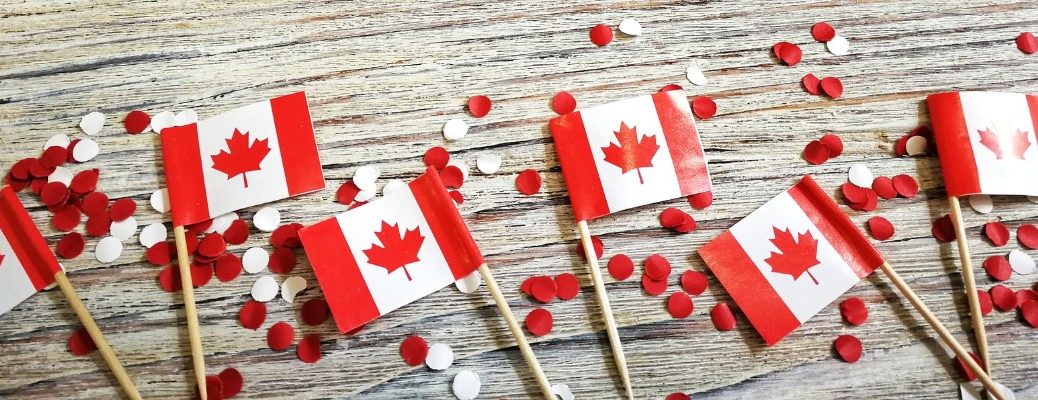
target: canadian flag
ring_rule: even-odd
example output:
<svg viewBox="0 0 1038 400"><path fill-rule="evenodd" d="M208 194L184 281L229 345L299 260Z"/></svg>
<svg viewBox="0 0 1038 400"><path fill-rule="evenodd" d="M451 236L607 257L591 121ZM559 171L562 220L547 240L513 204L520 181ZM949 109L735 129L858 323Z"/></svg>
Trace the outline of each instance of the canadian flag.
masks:
<svg viewBox="0 0 1038 400"><path fill-rule="evenodd" d="M54 275L62 269L39 230L10 186L4 186L0 191L0 315L4 314L34 294L55 283Z"/></svg>
<svg viewBox="0 0 1038 400"><path fill-rule="evenodd" d="M794 186L766 203L700 249L700 255L767 343L772 346L837 298L883 263L882 257L869 241L828 195L822 191L809 175Z"/></svg>
<svg viewBox="0 0 1038 400"><path fill-rule="evenodd" d="M948 195L957 196L976 194L1038 195L1038 100L1038 96L1010 93L982 92L947 92L932 95L927 98L934 133Z"/></svg>
<svg viewBox="0 0 1038 400"><path fill-rule="evenodd" d="M300 230L299 236L340 331L348 332L448 285L478 269L483 263L483 258L466 225L435 170L430 169L405 187L387 194L381 198Z"/></svg>
<svg viewBox="0 0 1038 400"><path fill-rule="evenodd" d="M711 190L711 183L702 147L688 101L683 91L674 90L624 100L570 113L552 119L549 124L576 219L580 221L589 220L618 211Z"/></svg>
<svg viewBox="0 0 1038 400"><path fill-rule="evenodd" d="M163 129L161 133L162 148L173 223L178 226L193 224L236 210L322 189L325 185L305 92L298 92L245 106L193 124Z"/></svg>

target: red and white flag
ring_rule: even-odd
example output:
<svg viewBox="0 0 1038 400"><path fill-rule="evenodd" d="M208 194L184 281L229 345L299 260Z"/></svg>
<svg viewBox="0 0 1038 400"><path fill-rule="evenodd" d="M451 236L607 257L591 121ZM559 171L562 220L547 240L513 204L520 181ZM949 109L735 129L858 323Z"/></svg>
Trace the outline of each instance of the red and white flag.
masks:
<svg viewBox="0 0 1038 400"><path fill-rule="evenodd" d="M177 226L194 224L236 210L318 190L324 188L324 179L305 92L298 92L238 108L193 124L162 129L161 137L166 177L173 223Z"/></svg>
<svg viewBox="0 0 1038 400"><path fill-rule="evenodd" d="M552 119L549 124L576 219L582 221L594 219L617 211L712 190L706 162L688 100L682 91L674 90L619 101L569 113Z"/></svg>
<svg viewBox="0 0 1038 400"><path fill-rule="evenodd" d="M37 227L11 187L6 185L0 191L0 315L4 314L34 294L55 283L54 275L61 270L57 260Z"/></svg>
<svg viewBox="0 0 1038 400"><path fill-rule="evenodd" d="M927 101L948 196L962 196L974 194L1038 195L1038 112L1038 96L1012 93L980 92L947 92L928 96Z"/></svg>
<svg viewBox="0 0 1038 400"><path fill-rule="evenodd" d="M822 191L810 176L805 176L799 183L766 203L700 249L700 255L767 343L773 345L837 298L883 263L882 257L863 234L826 193Z"/></svg>
<svg viewBox="0 0 1038 400"><path fill-rule="evenodd" d="M340 331L347 332L436 291L470 274L483 264L483 258L466 225L435 170L430 169L405 187L392 192L376 200L300 230L299 236Z"/></svg>

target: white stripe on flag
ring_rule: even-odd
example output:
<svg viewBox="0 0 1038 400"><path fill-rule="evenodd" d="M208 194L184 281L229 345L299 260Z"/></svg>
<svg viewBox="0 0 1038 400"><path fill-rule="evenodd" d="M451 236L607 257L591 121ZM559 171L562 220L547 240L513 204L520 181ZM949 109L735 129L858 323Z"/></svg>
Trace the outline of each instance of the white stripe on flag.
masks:
<svg viewBox="0 0 1038 400"><path fill-rule="evenodd" d="M5 236L0 233L0 254L5 255L1 263L0 261L0 315L4 314L37 292L32 282L26 274L10 244Z"/></svg>
<svg viewBox="0 0 1038 400"><path fill-rule="evenodd" d="M978 92L959 92L963 114L970 139L970 143L976 162L981 192L987 194L1016 194L1033 192L1033 188L1038 188L1038 147L1035 142L1034 127L1025 95L1016 93ZM1004 135L1012 135L1018 131L1025 132L1030 145L1024 153L1024 161L1007 156L997 160L996 154L981 143L980 130L988 130Z"/></svg>

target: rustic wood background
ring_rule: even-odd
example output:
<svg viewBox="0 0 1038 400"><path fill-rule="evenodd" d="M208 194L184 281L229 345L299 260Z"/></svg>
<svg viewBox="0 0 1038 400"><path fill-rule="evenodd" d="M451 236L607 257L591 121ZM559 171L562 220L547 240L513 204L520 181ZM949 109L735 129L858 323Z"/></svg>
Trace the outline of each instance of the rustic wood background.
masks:
<svg viewBox="0 0 1038 400"><path fill-rule="evenodd" d="M535 340L534 349L553 383L567 383L579 399L617 399L620 387L585 267L574 253L577 235L546 123L554 114L547 105L554 92L567 89L585 106L652 92L669 82L686 86L689 96L711 95L720 107L717 117L700 123L718 200L708 210L692 212L701 228L685 236L660 229L656 215L668 205L692 211L685 201L676 200L614 215L590 224L606 243L606 257L625 252L638 263L654 251L664 254L680 269L706 270L695 250L804 174L813 174L834 194L852 163L866 163L878 175L915 174L924 190L914 199L884 201L874 214L851 213L856 222L880 214L896 222L896 237L877 245L961 341L970 340L969 327L955 244L939 244L930 236L930 221L948 211L937 159L891 157L893 140L928 119L922 102L927 94L949 88L1038 92L1038 57L1021 54L1012 42L1020 31L1038 31L1038 4L1032 1L741 1L573 1L329 2L89 1L5 1L0 8L0 167L4 172L19 158L38 155L48 137L59 132L83 138L77 126L82 115L101 110L110 118L99 140L103 154L76 169L101 168L100 189L115 197L132 196L138 203L141 226L168 218L149 209L147 199L163 183L156 135L121 133L121 118L129 111L197 110L202 118L248 103L304 89L309 96L329 189L277 203L285 222L313 223L345 208L332 201L335 188L361 165L378 165L385 179L417 176L425 149L441 144L472 167L462 209L519 319L537 306L517 290L523 279L534 274L576 273L584 287L576 300L546 305L557 320L552 334ZM657 398L682 390L698 399L833 398L950 399L959 396L950 354L883 276L874 275L849 291L867 302L871 320L861 328L842 324L837 306L831 305L774 348L767 348L742 317L735 332L716 332L707 313L716 301L731 301L713 277L708 292L694 299L696 312L686 320L673 320L665 310L665 298L643 294L637 274L626 282L607 281L638 398ZM322 334L324 359L314 365L299 363L293 351L274 353L265 344L265 329L280 319L299 326L298 306L322 293L311 287L292 305L276 299L260 332L240 328L236 315L257 276L246 274L231 283L213 283L197 291L209 373L236 366L246 378L241 398L450 398L450 380L462 369L476 370L484 380L480 398L532 398L539 393L486 290L467 296L450 287L376 321L354 337L337 334L332 323L299 330ZM189 398L191 371L180 296L161 291L155 281L160 269L143 261L143 247L131 242L115 264L96 263L90 238L87 254L66 263L71 279L146 398ZM65 341L78 324L59 292L37 295L0 319L0 398L112 398L120 395L98 356L72 357ZM1019 398L1038 398L1037 331L1020 323L1015 313L995 312L987 318L995 378L1017 391ZM975 263L1020 245L997 249L980 239L979 226L1000 218L1013 227L1036 220L1036 206L1021 197L998 197L992 215L966 212ZM411 332L454 347L456 364L444 373L406 366L398 356L398 343ZM846 143L846 154L821 166L809 166L798 155L807 142L832 130ZM642 22L643 37L619 35L608 48L593 47L587 30L596 23L615 25L628 16ZM829 20L851 43L851 55L836 57L810 38L810 25ZM843 78L846 97L835 101L805 94L798 81L806 73ZM866 353L856 365L835 360L830 343L842 332L862 338ZM794 41L804 49L804 63L794 68L778 65L769 50L775 41ZM546 181L541 194L526 198L514 189L514 176L526 167L539 170ZM473 126L464 140L446 144L439 129L451 117L462 117ZM475 93L492 97L494 110L483 120L467 116L464 104ZM485 151L505 156L501 172L488 177L475 170L475 156ZM58 239L37 197L22 194L51 243ZM700 63L711 83L701 88L687 83L683 71L692 62ZM1016 290L1032 286L1036 277L1015 275L1006 285ZM267 235L254 232L248 245L267 245ZM307 263L295 272L316 283ZM985 289L993 283L980 271L977 282Z"/></svg>

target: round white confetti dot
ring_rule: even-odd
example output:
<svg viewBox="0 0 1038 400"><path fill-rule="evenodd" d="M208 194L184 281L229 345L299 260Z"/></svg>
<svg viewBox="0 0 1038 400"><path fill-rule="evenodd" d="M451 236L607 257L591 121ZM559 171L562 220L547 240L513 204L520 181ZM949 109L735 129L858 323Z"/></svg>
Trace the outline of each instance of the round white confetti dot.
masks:
<svg viewBox="0 0 1038 400"><path fill-rule="evenodd" d="M462 278L455 281L455 285L458 290L464 293L474 293L481 285L483 281L479 272L478 271L474 271Z"/></svg>
<svg viewBox="0 0 1038 400"><path fill-rule="evenodd" d="M478 156L476 164L478 169L483 173L488 175L496 173L499 169L502 163L502 159L501 156L494 154L482 154Z"/></svg>
<svg viewBox="0 0 1038 400"><path fill-rule="evenodd" d="M79 126L84 133L92 136L98 134L104 126L106 118L104 114L99 112L91 112L82 118Z"/></svg>
<svg viewBox="0 0 1038 400"><path fill-rule="evenodd" d="M632 36L640 36L642 33L642 28L639 22L634 19L629 18L621 21L618 27L618 30L623 33Z"/></svg>
<svg viewBox="0 0 1038 400"><path fill-rule="evenodd" d="M170 111L163 111L158 113L151 117L151 121L150 126L151 130L157 133L161 133L161 130L170 127L175 126L175 114Z"/></svg>
<svg viewBox="0 0 1038 400"><path fill-rule="evenodd" d="M179 126L191 124L197 122L198 118L197 113L193 110L190 109L181 111L175 115L174 120L174 125Z"/></svg>
<svg viewBox="0 0 1038 400"><path fill-rule="evenodd" d="M64 148L67 148L71 141L67 135L58 133L54 135L48 139L44 146L44 151L48 148L56 146Z"/></svg>
<svg viewBox="0 0 1038 400"><path fill-rule="evenodd" d="M144 227L139 234L139 243L146 248L149 248L157 243L167 240L168 236L168 231L164 224L160 223L153 223Z"/></svg>
<svg viewBox="0 0 1038 400"><path fill-rule="evenodd" d="M257 301L265 303L277 297L279 290L279 285L275 279L272 276L266 275L259 278L254 284L251 291L252 297Z"/></svg>
<svg viewBox="0 0 1038 400"><path fill-rule="evenodd" d="M456 397L461 400L473 400L478 396L481 386L481 382L479 376L474 372L470 370L463 370L456 375L453 380L452 387L453 392Z"/></svg>
<svg viewBox="0 0 1038 400"><path fill-rule="evenodd" d="M426 365L431 369L438 371L446 370L448 368L453 364L454 358L454 354L452 350L447 344L437 343L429 347L426 359Z"/></svg>
<svg viewBox="0 0 1038 400"><path fill-rule="evenodd" d="M258 211L257 211L253 217L253 222L256 228L265 232L272 232L280 225L280 214L277 208L268 206L262 208Z"/></svg>
<svg viewBox="0 0 1038 400"><path fill-rule="evenodd" d="M838 56L847 55L849 52L849 43L847 39L841 36L836 35L831 41L826 42L826 46L829 52L833 54Z"/></svg>
<svg viewBox="0 0 1038 400"><path fill-rule="evenodd" d="M968 198L970 206L977 212L982 214L986 214L990 213L993 209L993 203L992 199L989 195L981 194L972 195Z"/></svg>
<svg viewBox="0 0 1038 400"><path fill-rule="evenodd" d="M63 166L57 166L53 172L48 177L48 182L60 182L68 186L69 186L71 182L74 175L70 169Z"/></svg>
<svg viewBox="0 0 1038 400"><path fill-rule="evenodd" d="M168 210L169 197L167 188L163 188L152 193L150 197L150 204L152 208L156 211L160 213L166 213Z"/></svg>
<svg viewBox="0 0 1038 400"><path fill-rule="evenodd" d="M910 156L914 156L925 155L927 151L928 141L926 137L920 136L911 136L906 142L906 153Z"/></svg>
<svg viewBox="0 0 1038 400"><path fill-rule="evenodd" d="M239 219L239 215L233 211L228 213L223 214L214 218L210 226L205 231L205 233L218 233L223 234L230 226L235 220Z"/></svg>
<svg viewBox="0 0 1038 400"><path fill-rule="evenodd" d="M448 162L447 166L454 166L460 169L463 175L463 180L467 180L469 175L469 168L468 164L463 161L455 159Z"/></svg>
<svg viewBox="0 0 1038 400"><path fill-rule="evenodd" d="M563 384L556 384L551 386L552 393L556 395L558 400L575 400L575 397L568 386L569 385Z"/></svg>
<svg viewBox="0 0 1038 400"><path fill-rule="evenodd" d="M117 259L121 254L123 248L122 244L118 238L110 236L107 236L98 241L95 250L95 256L98 261L104 263L109 263Z"/></svg>
<svg viewBox="0 0 1038 400"><path fill-rule="evenodd" d="M374 190L362 190L356 195L354 200L358 202L365 202L369 201L374 198L378 193Z"/></svg>
<svg viewBox="0 0 1038 400"><path fill-rule="evenodd" d="M292 276L285 280L281 285L281 295L284 300L289 303L294 302L295 297L298 293L307 288L307 282L305 278L298 276Z"/></svg>
<svg viewBox="0 0 1038 400"><path fill-rule="evenodd" d="M708 83L707 79L701 70L697 65L691 65L686 68L686 77L688 81L695 85L700 86L706 85Z"/></svg>
<svg viewBox="0 0 1038 400"><path fill-rule="evenodd" d="M81 163L89 161L98 155L99 151L99 146L93 139L85 138L79 141L73 149L72 154L74 160Z"/></svg>
<svg viewBox="0 0 1038 400"><path fill-rule="evenodd" d="M864 188L871 188L875 177L868 167L863 164L853 164L849 170L849 181L855 185Z"/></svg>
<svg viewBox="0 0 1038 400"><path fill-rule="evenodd" d="M1008 258L1009 258L1010 265L1013 271L1019 274L1025 275L1033 273L1035 271L1036 265L1034 259L1029 255L1019 250L1012 250L1009 254Z"/></svg>
<svg viewBox="0 0 1038 400"><path fill-rule="evenodd" d="M131 238L135 234L138 227L138 223L135 218L131 216L125 220L111 223L110 228L110 234L121 241L125 241Z"/></svg>
<svg viewBox="0 0 1038 400"><path fill-rule="evenodd" d="M467 134L469 127L467 123L460 119L455 118L447 121L444 125L442 131L445 139L453 141L454 140L458 140L462 138Z"/></svg>
<svg viewBox="0 0 1038 400"><path fill-rule="evenodd" d="M251 274L255 274L264 270L268 267L269 259L269 254L262 248L254 247L247 250L242 257L242 264L245 271Z"/></svg>
<svg viewBox="0 0 1038 400"><path fill-rule="evenodd" d="M382 192L384 197L385 196L395 191L406 187L406 183L398 179L394 179L387 182L383 188Z"/></svg>
<svg viewBox="0 0 1038 400"><path fill-rule="evenodd" d="M352 179L354 184L363 191L375 191L375 182L380 175L380 170L374 166L361 166L355 171Z"/></svg>

